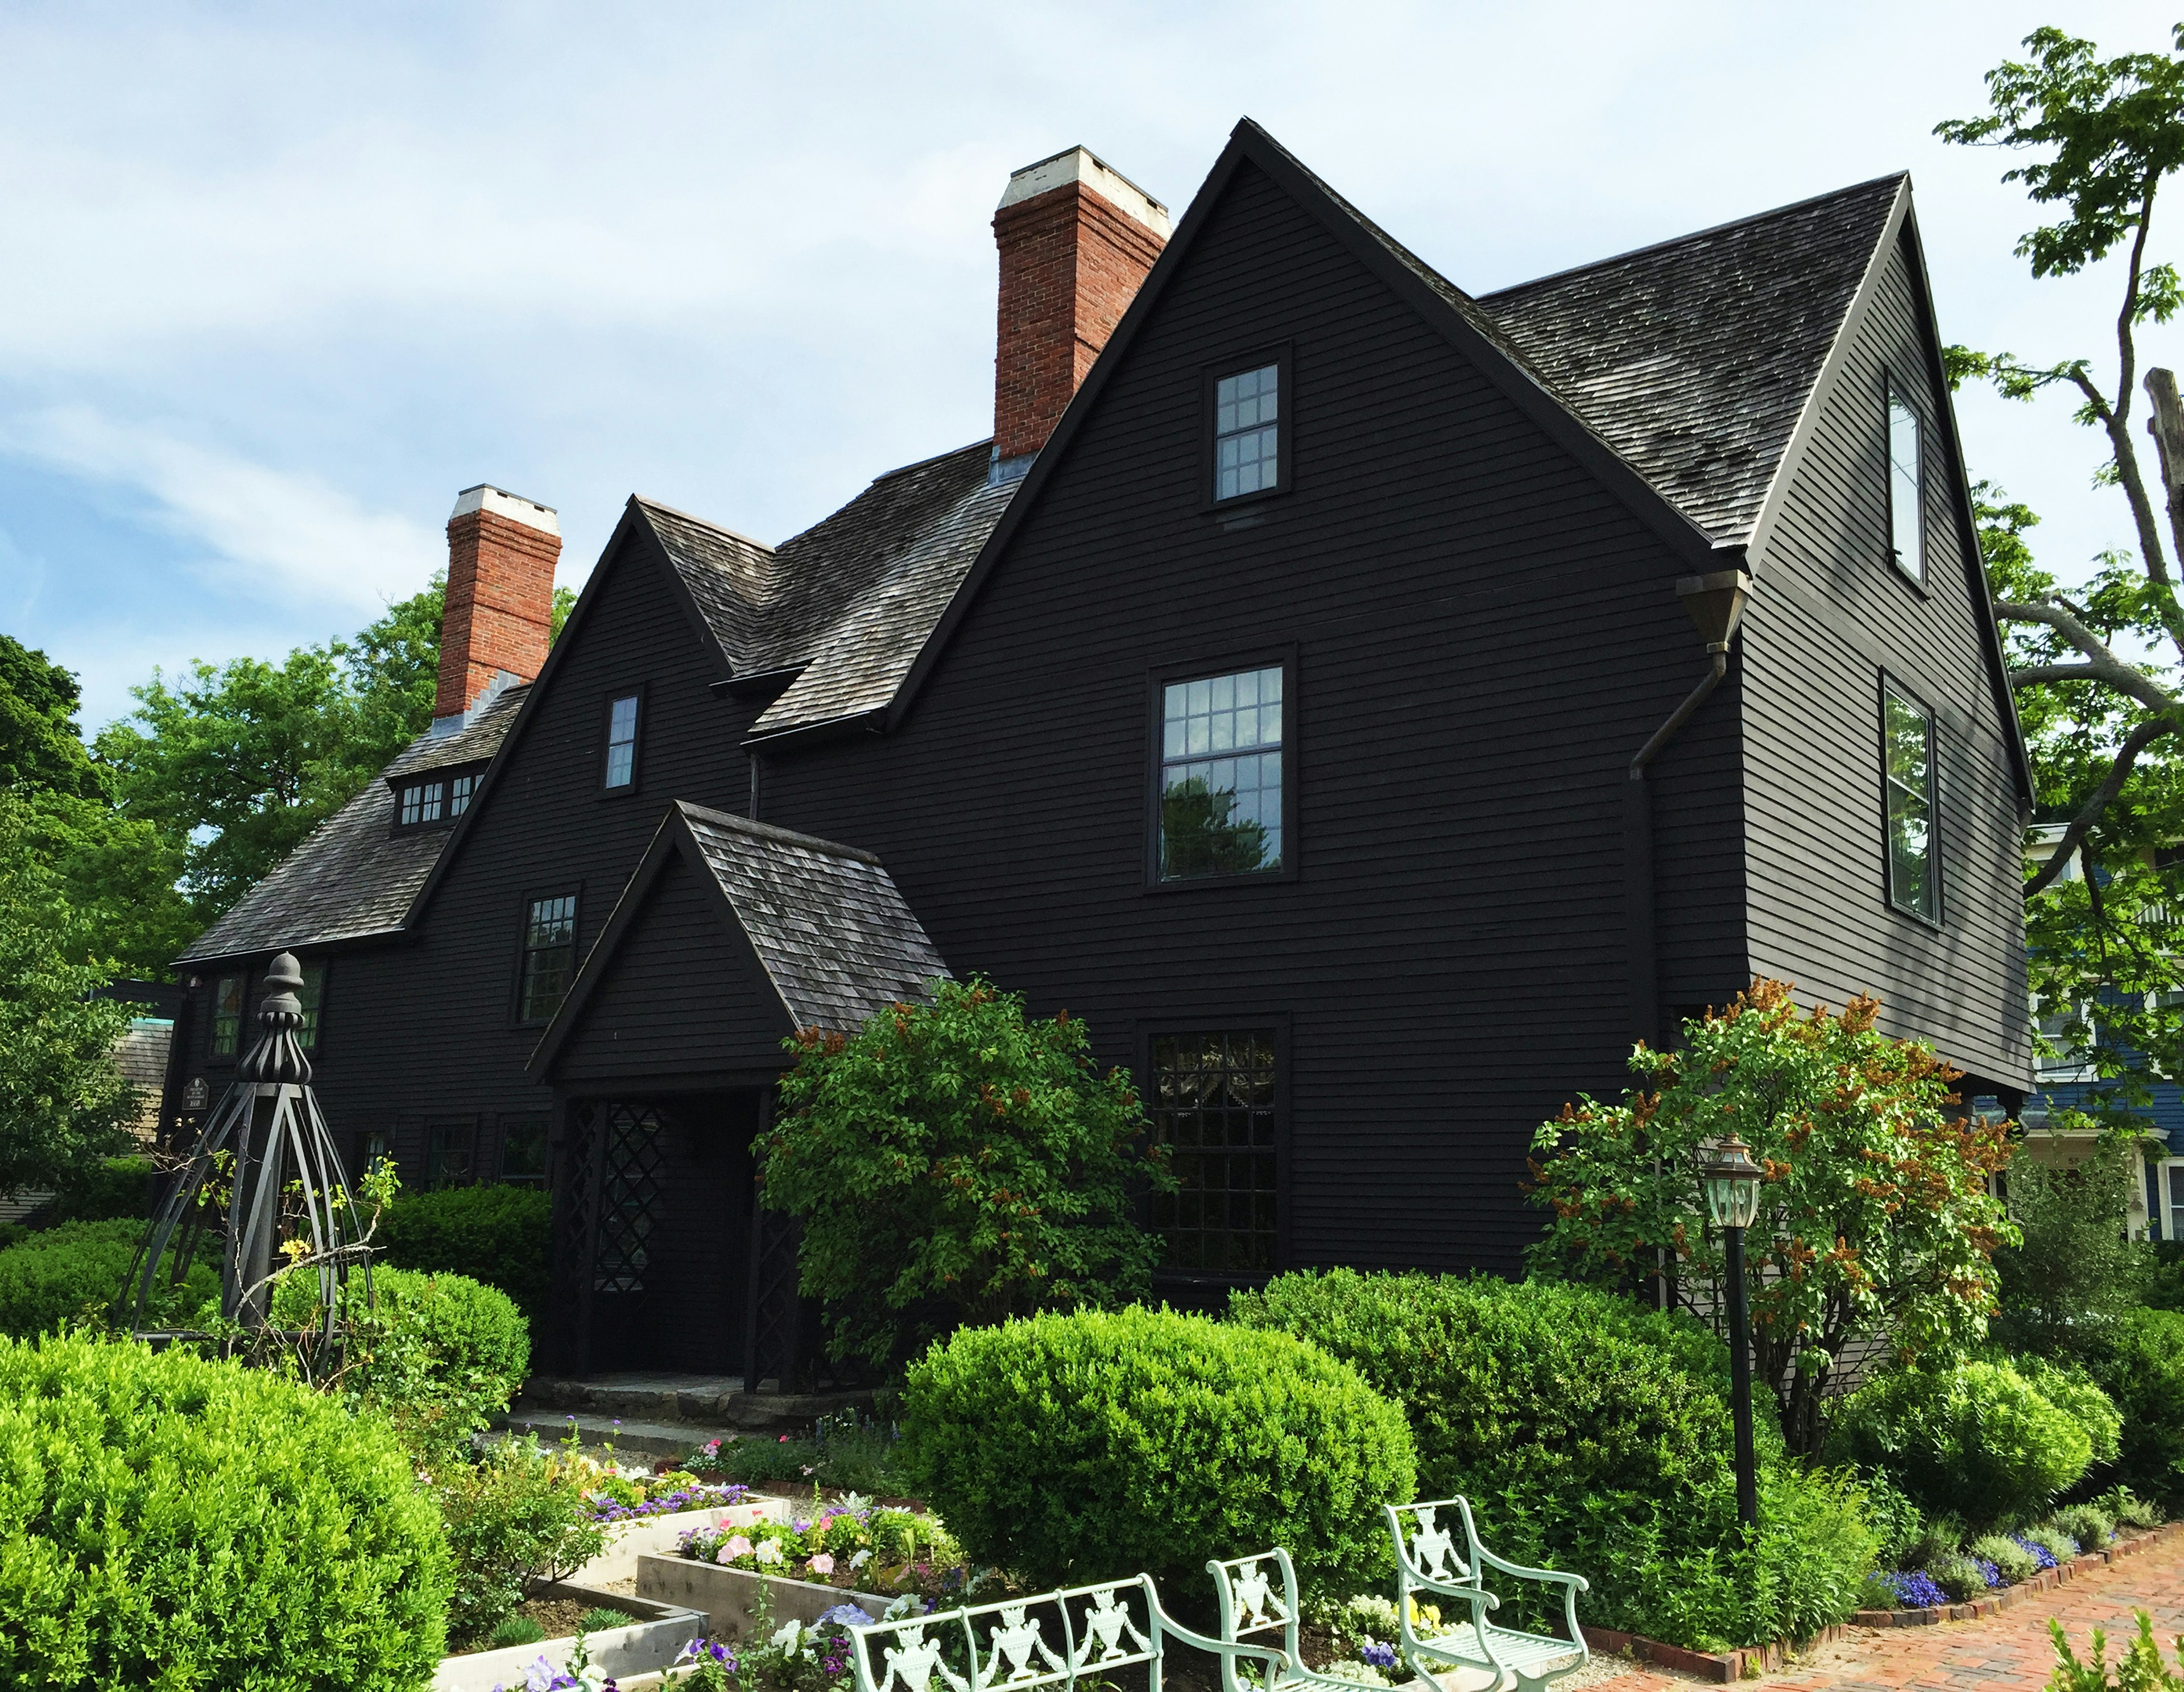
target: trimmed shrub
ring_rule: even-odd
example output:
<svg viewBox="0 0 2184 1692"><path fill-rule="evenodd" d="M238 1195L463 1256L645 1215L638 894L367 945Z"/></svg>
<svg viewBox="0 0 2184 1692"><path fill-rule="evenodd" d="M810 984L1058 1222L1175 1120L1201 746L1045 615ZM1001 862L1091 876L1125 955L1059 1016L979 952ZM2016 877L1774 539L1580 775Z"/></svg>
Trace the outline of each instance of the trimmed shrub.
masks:
<svg viewBox="0 0 2184 1692"><path fill-rule="evenodd" d="M148 1225L141 1221L114 1220L65 1223L28 1236L0 1254L0 1334L25 1339L73 1323L106 1327ZM181 1287L175 1288L162 1275L147 1317L159 1326L181 1326L206 1299L218 1300L219 1282L217 1266L202 1261L193 1263Z"/></svg>
<svg viewBox="0 0 2184 1692"><path fill-rule="evenodd" d="M1282 1543L1315 1590L1354 1591L1393 1567L1381 1506L1415 1496L1412 1439L1401 1412L1369 1389L1353 1369L1296 1340L1162 1309L1042 1314L993 1327L960 1330L911 1367L904 1405L902 1465L973 1561L997 1564L1034 1588L1146 1572L1192 1589L1205 1585L1205 1562Z"/></svg>
<svg viewBox="0 0 2184 1692"><path fill-rule="evenodd" d="M386 1411L414 1451L434 1461L467 1454L469 1439L506 1405L523 1381L530 1359L526 1323L512 1300L502 1291L456 1274L425 1274L381 1268L372 1272L372 1305L366 1307L361 1277L349 1282L348 1358L340 1382L352 1400ZM280 1325L299 1328L311 1324L316 1303L316 1277L308 1272L282 1277L275 1291L272 1317Z"/></svg>
<svg viewBox="0 0 2184 1692"><path fill-rule="evenodd" d="M2058 1565L2070 1561L2079 1555L2081 1548L2071 1536L2052 1526L2035 1526L2019 1536L2028 1545L2045 1550Z"/></svg>
<svg viewBox="0 0 2184 1692"><path fill-rule="evenodd" d="M410 1460L387 1425L267 1372L81 1335L22 1344L0 1339L0 1684L120 1688L248 1687L266 1692L410 1692L429 1682L443 1647L451 1566L437 1512L415 1487Z"/></svg>
<svg viewBox="0 0 2184 1692"><path fill-rule="evenodd" d="M497 1442L476 1465L451 1461L439 1482L437 1494L455 1564L453 1596L448 1609L448 1630L460 1643L487 1638L510 1617L535 1584L569 1575L602 1549L605 1533L584 1501L582 1477L562 1454L543 1450L532 1439L511 1438Z"/></svg>
<svg viewBox="0 0 2184 1692"><path fill-rule="evenodd" d="M2058 1363L2036 1356L2020 1356L2007 1361L2041 1395L2073 1418L2087 1436L2092 1450L2092 1464L2096 1467L2114 1462L2120 1455L2122 1417L2116 1405L2082 1366L2072 1362Z"/></svg>
<svg viewBox="0 0 2184 1692"><path fill-rule="evenodd" d="M1830 1457L1886 1472L1914 1501L1930 1512L1954 1512L1982 1524L2025 1520L2084 1475L2092 1459L2093 1439L2075 1416L2045 1396L2006 1362L1972 1361L1935 1372L1907 1367L1885 1371L1845 1400L1829 1437Z"/></svg>
<svg viewBox="0 0 2184 1692"><path fill-rule="evenodd" d="M2173 1512L2184 1506L2184 1313L2142 1308L2113 1326L2090 1363L2092 1374L2116 1405L2123 1421L2120 1452L2113 1478Z"/></svg>
<svg viewBox="0 0 2184 1692"><path fill-rule="evenodd" d="M2106 1511L2092 1504L2078 1504L2057 1511L2050 1519L2054 1526L2076 1541L2082 1550L2088 1551L2104 1548L2114 1538L2114 1519Z"/></svg>
<svg viewBox="0 0 2184 1692"><path fill-rule="evenodd" d="M1986 1569L1974 1558L1958 1551L1934 1559L1927 1567L1928 1575L1953 1602L1964 1603L1986 1596L1991 1589Z"/></svg>
<svg viewBox="0 0 2184 1692"><path fill-rule="evenodd" d="M1691 1645L1753 1643L1810 1632L1850 1612L1875 1547L1858 1489L1836 1478L1802 1475L1786 1458L1771 1416L1757 1417L1765 1494L1759 1543L1730 1553L1738 1536L1726 1347L1689 1317L1665 1316L1608 1291L1573 1284L1334 1271L1280 1275L1262 1290L1232 1295L1232 1321L1286 1331L1330 1350L1405 1410L1417 1444L1422 1497L1468 1496L1488 1545L1513 1561L1580 1572L1592 1583L1585 1614L1597 1623ZM1548 1621L1529 1590L1502 1592L1504 1622ZM1794 1519L1814 1545L1801 1547L1772 1529Z"/></svg>
<svg viewBox="0 0 2184 1692"><path fill-rule="evenodd" d="M544 1190L512 1186L481 1186L402 1194L381 1214L374 1244L382 1261L403 1270L463 1276L505 1293L531 1322L538 1320L547 1295L550 1274L551 1198Z"/></svg>
<svg viewBox="0 0 2184 1692"><path fill-rule="evenodd" d="M36 1212L32 1221L37 1228L45 1229L69 1222L130 1221L142 1233L151 1221L155 1172L150 1160L143 1157L124 1156L101 1160L75 1172L55 1196Z"/></svg>

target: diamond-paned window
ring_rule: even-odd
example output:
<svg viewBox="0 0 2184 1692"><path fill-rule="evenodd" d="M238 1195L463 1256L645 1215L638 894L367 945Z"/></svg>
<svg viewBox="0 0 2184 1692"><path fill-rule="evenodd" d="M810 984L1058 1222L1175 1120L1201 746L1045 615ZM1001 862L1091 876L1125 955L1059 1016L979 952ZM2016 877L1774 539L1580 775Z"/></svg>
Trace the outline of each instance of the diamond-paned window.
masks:
<svg viewBox="0 0 2184 1692"><path fill-rule="evenodd" d="M531 900L524 934L520 999L520 1018L526 1021L549 1021L566 992L574 974L576 943L576 897L572 894Z"/></svg>
<svg viewBox="0 0 2184 1692"><path fill-rule="evenodd" d="M1162 687L1159 875L1162 881L1279 870L1283 861L1284 671L1278 666L1168 683Z"/></svg>
<svg viewBox="0 0 2184 1692"><path fill-rule="evenodd" d="M661 1192L663 1166L660 1115L651 1108L616 1104L607 1107L601 1199L593 1274L595 1291L632 1294L643 1291L649 1260L649 1241Z"/></svg>
<svg viewBox="0 0 2184 1692"><path fill-rule="evenodd" d="M1156 1037L1153 1042L1152 1116L1157 1135L1168 1147L1179 1191L1154 1199L1153 1224L1167 1240L1171 1267L1219 1272L1266 1272L1277 1267L1278 1155L1276 1136L1276 1067L1274 1035L1267 1031L1224 1031Z"/></svg>
<svg viewBox="0 0 2184 1692"><path fill-rule="evenodd" d="M1216 498L1223 500L1272 489L1278 485L1279 465L1279 364L1272 364L1217 379L1215 385Z"/></svg>

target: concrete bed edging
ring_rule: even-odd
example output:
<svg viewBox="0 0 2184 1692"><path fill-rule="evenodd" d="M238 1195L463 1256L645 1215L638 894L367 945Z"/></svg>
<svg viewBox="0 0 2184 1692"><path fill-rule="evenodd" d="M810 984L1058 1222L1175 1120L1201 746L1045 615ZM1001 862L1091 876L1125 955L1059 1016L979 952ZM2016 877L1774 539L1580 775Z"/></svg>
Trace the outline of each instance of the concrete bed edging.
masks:
<svg viewBox="0 0 2184 1692"><path fill-rule="evenodd" d="M1598 1654L1625 1656L1724 1684L1779 1671L1791 1655L1841 1639L1852 1628L1915 1627L1983 1618L2013 1606L2033 1593L2048 1589L2184 1532L2184 1522L2170 1522L2115 1541L2103 1550L2087 1553L2056 1569L2041 1571L2032 1579L1982 1600L1915 1610L1857 1611L1848 1622L1831 1625L1811 1639L1793 1643L1786 1640L1720 1653L1703 1652L1603 1628L1584 1626L1586 1644Z"/></svg>
<svg viewBox="0 0 2184 1692"><path fill-rule="evenodd" d="M742 1633L752 1626L755 1605L762 1587L766 1594L772 1625L777 1626L790 1620L815 1624L823 1612L844 1603L859 1606L877 1619L893 1600L887 1597L787 1577L766 1575L685 1557L646 1553L637 1557L636 1589L640 1599L678 1606L705 1617L707 1634L716 1635L732 1625Z"/></svg>
<svg viewBox="0 0 2184 1692"><path fill-rule="evenodd" d="M585 1636L592 1665L603 1673L621 1680L654 1673L671 1666L691 1639L707 1632L705 1615L671 1603L604 1591L564 1581L543 1589L545 1595L574 1600L588 1605L644 1611L625 1627L597 1631ZM528 1670L543 1656L558 1666L566 1664L572 1637L442 1658L435 1672L429 1692L491 1692L495 1686L523 1687Z"/></svg>

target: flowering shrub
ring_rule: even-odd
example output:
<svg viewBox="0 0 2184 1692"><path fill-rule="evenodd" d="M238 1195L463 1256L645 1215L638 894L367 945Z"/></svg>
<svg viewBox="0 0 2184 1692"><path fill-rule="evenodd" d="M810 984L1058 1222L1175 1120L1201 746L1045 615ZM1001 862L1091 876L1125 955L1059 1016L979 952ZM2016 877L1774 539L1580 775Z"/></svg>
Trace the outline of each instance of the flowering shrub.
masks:
<svg viewBox="0 0 2184 1692"><path fill-rule="evenodd" d="M597 1484L585 1491L585 1500L596 1521L604 1523L743 1503L751 1495L750 1489L741 1484L710 1485L684 1471L650 1476L641 1471L618 1470L603 1472Z"/></svg>
<svg viewBox="0 0 2184 1692"><path fill-rule="evenodd" d="M805 1580L853 1590L911 1593L930 1597L961 1593L972 1583L953 1539L936 1519L906 1510L876 1507L852 1494L808 1519L694 1528L679 1536L680 1555L726 1567Z"/></svg>
<svg viewBox="0 0 2184 1692"><path fill-rule="evenodd" d="M2034 1538L2025 1535L2012 1535L2013 1540L2031 1556L2036 1571L2042 1571L2058 1567L2058 1557L2048 1545Z"/></svg>
<svg viewBox="0 0 2184 1692"><path fill-rule="evenodd" d="M1949 1601L1947 1596L1925 1570L1884 1573L1880 1578L1895 1594L1898 1608L1926 1608L1943 1606Z"/></svg>

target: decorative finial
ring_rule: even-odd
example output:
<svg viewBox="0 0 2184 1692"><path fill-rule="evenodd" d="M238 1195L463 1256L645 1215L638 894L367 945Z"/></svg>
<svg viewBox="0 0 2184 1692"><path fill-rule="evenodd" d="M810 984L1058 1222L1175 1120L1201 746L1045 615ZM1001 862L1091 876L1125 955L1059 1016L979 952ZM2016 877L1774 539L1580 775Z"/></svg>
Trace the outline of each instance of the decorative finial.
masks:
<svg viewBox="0 0 2184 1692"><path fill-rule="evenodd" d="M303 1083L310 1081L312 1070L297 1038L303 1024L303 1009L296 991L304 984L301 967L292 954L284 952L275 956L262 982L267 992L261 1004L259 1019L262 1032L238 1066L238 1074L244 1079L259 1082Z"/></svg>

